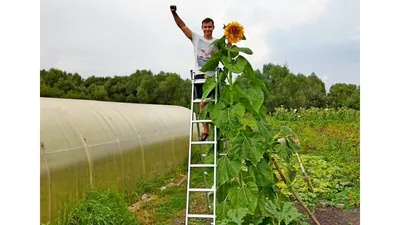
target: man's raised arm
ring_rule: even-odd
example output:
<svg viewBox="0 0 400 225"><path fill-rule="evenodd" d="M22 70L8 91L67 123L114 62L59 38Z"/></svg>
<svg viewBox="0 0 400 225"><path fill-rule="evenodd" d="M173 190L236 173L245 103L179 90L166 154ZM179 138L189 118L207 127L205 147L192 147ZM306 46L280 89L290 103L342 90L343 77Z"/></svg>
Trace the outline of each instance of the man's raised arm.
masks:
<svg viewBox="0 0 400 225"><path fill-rule="evenodd" d="M174 19L177 25L190 40L192 40L192 32L185 24L178 15L177 12L177 7L175 5L171 5L170 8L171 11Z"/></svg>

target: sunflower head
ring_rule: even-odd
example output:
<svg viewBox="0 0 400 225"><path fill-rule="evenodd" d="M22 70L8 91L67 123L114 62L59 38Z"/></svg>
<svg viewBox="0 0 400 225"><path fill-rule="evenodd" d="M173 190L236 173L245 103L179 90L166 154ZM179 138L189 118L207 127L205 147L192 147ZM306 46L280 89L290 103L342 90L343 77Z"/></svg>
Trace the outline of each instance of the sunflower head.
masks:
<svg viewBox="0 0 400 225"><path fill-rule="evenodd" d="M236 22L230 22L224 29L224 35L228 43L232 43L233 44L238 42L243 39L244 33L244 29L242 25L240 23Z"/></svg>

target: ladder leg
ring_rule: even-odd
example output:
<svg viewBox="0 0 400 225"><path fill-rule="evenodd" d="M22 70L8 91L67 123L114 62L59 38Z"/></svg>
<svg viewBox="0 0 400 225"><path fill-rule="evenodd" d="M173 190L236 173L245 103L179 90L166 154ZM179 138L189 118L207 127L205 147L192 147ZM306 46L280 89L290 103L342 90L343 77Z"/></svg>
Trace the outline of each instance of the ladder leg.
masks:
<svg viewBox="0 0 400 225"><path fill-rule="evenodd" d="M213 210L212 214L214 215L212 225L216 225L216 212L217 206L216 208L216 203L217 195L216 197L217 181L217 157L218 141L217 136L218 138L217 132L217 128L214 124L214 140L216 144L214 146L214 165L215 163L213 178L214 176L214 188L215 190L213 198ZM215 94L214 99L215 97L215 103L217 103L218 95L218 84L215 89ZM215 73L215 79L216 83L218 81L217 77L217 73Z"/></svg>
<svg viewBox="0 0 400 225"><path fill-rule="evenodd" d="M208 193L204 193L205 195L205 199L207 203L207 210L210 214L211 212L210 208L211 210L210 204L209 197ZM208 187L207 183L206 176L207 173L205 168L203 168L203 179L205 187ZM197 127L197 133L200 134L200 123L196 123ZM203 162L205 164L206 155L202 154ZM203 152L203 147L204 146L200 145L200 151ZM199 114L196 114L196 118L198 121L199 117Z"/></svg>
<svg viewBox="0 0 400 225"><path fill-rule="evenodd" d="M216 195L216 191L214 192L213 201L213 215L216 215L216 201L217 197ZM217 166L216 166L214 168L214 187L216 190L217 186L217 179L216 181L217 175ZM217 163L217 145L216 143L214 146L214 162L215 166ZM214 139L216 142L217 143L217 128L218 127L214 126ZM214 216L212 225L215 225L216 223L216 216Z"/></svg>
<svg viewBox="0 0 400 225"><path fill-rule="evenodd" d="M192 80L191 104L190 118L189 143L189 148L188 161L187 188L186 208L186 214L185 223L186 225L190 223L188 223L189 205L190 201L189 197L190 190L189 192L191 176L191 165L192 145L191 143L193 138L193 122L192 124L193 116L193 106L194 88L194 84Z"/></svg>

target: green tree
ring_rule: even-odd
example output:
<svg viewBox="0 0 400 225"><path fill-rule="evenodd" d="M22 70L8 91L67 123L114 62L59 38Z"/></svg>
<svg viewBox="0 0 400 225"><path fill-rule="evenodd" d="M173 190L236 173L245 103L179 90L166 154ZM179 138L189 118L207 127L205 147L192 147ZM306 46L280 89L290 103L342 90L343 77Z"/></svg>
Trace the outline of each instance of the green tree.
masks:
<svg viewBox="0 0 400 225"><path fill-rule="evenodd" d="M107 92L104 86L102 86L92 83L89 88L89 92L91 99L98 100L107 100L109 99L107 93Z"/></svg>
<svg viewBox="0 0 400 225"><path fill-rule="evenodd" d="M137 70L129 76L99 77L91 76L85 79L81 77L78 73L68 73L55 68L47 70L40 70L40 96L45 97L104 100L122 102L178 105L186 107L190 107L191 89L191 80L188 79L184 80L176 73L161 72L155 75L149 70ZM325 85L319 77L314 73L308 76L301 74L296 75L291 72L287 65L276 65L270 63L263 65L262 71L258 70L253 71L256 78L262 80L266 86L266 90L263 94L265 99L263 104L266 106L268 112L272 112L278 107L293 108L328 107L344 107L356 109L360 109L360 87L348 84L336 84L331 87L328 96L326 93ZM240 74L236 80L240 78Z"/></svg>
<svg viewBox="0 0 400 225"><path fill-rule="evenodd" d="M75 85L72 79L65 78L67 79L61 78L54 84L54 87L61 91L64 94L68 93L68 91L73 90L77 87Z"/></svg>
<svg viewBox="0 0 400 225"><path fill-rule="evenodd" d="M139 102L140 103L155 104L156 102L156 97L155 93L157 86L157 85L154 81L154 80L153 76L147 75L143 77L139 86L137 89L137 98Z"/></svg>
<svg viewBox="0 0 400 225"><path fill-rule="evenodd" d="M158 83L158 86L156 92L157 99L157 103L162 104L170 104L177 105L179 104L180 96L179 97L180 93L179 94L180 88L180 84L181 78L176 74L167 74L164 80Z"/></svg>
<svg viewBox="0 0 400 225"><path fill-rule="evenodd" d="M329 90L328 97L328 102L329 106L335 108L344 107L356 109L360 110L360 87L353 84L338 83L333 85L332 85Z"/></svg>
<svg viewBox="0 0 400 225"><path fill-rule="evenodd" d="M57 97L55 98L62 96L63 93L59 89L51 87L50 86L46 84L45 80L42 76L40 79L40 96L43 97Z"/></svg>
<svg viewBox="0 0 400 225"><path fill-rule="evenodd" d="M268 112L272 112L277 107L283 105L287 107L289 99L283 96L290 96L290 92L289 87L286 87L284 80L284 78L290 75L290 72L286 65L285 66L275 65L270 63L263 66L262 72L256 72L256 76L262 80L265 84L267 88L267 92L266 92L264 97L265 101L264 103L266 107ZM290 83L290 79L286 79L286 83Z"/></svg>
<svg viewBox="0 0 400 225"><path fill-rule="evenodd" d="M99 85L100 86L104 85L104 84L108 79L112 79L109 77L101 77L91 76L89 77L83 81L84 86L87 88L88 88L93 84Z"/></svg>
<svg viewBox="0 0 400 225"><path fill-rule="evenodd" d="M67 80L67 73L60 70L59 69L51 68L49 71L43 70L40 71L40 77L43 78L47 86L52 87L53 87L55 83L59 81L61 78L65 80Z"/></svg>
<svg viewBox="0 0 400 225"><path fill-rule="evenodd" d="M316 107L320 108L321 107L325 107L326 105L326 98L327 98L325 85L322 80L318 77L317 77L315 73L310 74L312 75L306 77L306 82L304 86L305 91L307 98L306 108Z"/></svg>
<svg viewBox="0 0 400 225"><path fill-rule="evenodd" d="M263 80L267 88L267 91L264 97L265 101L264 103L267 107L267 112L273 112L277 107L296 108L324 107L326 104L326 92L325 85L320 78L318 78L314 72L308 76L301 74L296 75L291 72L286 65L275 65L270 63L263 66L263 71L255 70L255 76L261 80Z"/></svg>

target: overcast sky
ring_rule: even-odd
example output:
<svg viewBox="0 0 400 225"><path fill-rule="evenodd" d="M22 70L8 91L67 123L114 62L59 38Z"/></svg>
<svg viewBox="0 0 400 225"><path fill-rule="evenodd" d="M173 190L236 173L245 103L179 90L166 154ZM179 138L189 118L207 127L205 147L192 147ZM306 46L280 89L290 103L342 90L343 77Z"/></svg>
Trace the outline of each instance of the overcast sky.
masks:
<svg viewBox="0 0 400 225"><path fill-rule="evenodd" d="M192 45L176 25L169 10L169 5L173 4L177 5L179 15L191 30L202 34L201 21L206 17L212 17L215 22L214 36L220 38L223 34L223 24L238 20L244 27L247 40L238 44L251 48L255 54L246 56L256 70L268 63L287 64L291 72L308 75L314 72L325 82L327 90L333 83L350 83L359 85L360 81L360 23L359 0L249 0L245 1L231 0L205 0L199 1L177 0L173 1L157 0L138 1L134 0L56 0L41 0L40 15L41 60L40 65L41 69L57 68L72 73L78 72L84 78L92 75L99 76L129 75L139 69L151 70L155 74L161 71L178 73L183 78L188 78L194 62Z"/></svg>

